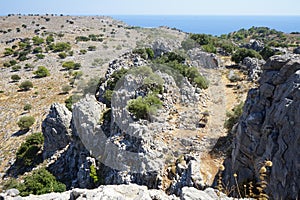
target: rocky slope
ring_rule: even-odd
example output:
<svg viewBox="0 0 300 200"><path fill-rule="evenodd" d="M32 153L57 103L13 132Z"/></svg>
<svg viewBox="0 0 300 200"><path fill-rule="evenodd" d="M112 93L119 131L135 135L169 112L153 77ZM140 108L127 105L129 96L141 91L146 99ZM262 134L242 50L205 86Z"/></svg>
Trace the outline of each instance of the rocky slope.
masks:
<svg viewBox="0 0 300 200"><path fill-rule="evenodd" d="M258 88L252 89L248 93L243 112L238 124L233 130L235 137L231 159L226 162L224 179L230 182L230 185L236 185L232 174L237 173L238 184L247 184L252 180L254 185L259 183L262 171L266 173L266 178L267 183L266 192L271 199L295 199L299 198L300 184L299 185L300 171L299 160L300 156L299 149L300 136L299 138L300 123L299 119L300 113L299 101L300 89L300 60L299 56L294 55L272 56L262 68L263 72L260 79ZM261 169L266 161L271 161L273 166Z"/></svg>
<svg viewBox="0 0 300 200"><path fill-rule="evenodd" d="M99 188L91 190L83 189L75 189L62 193L52 193L41 195L31 195L27 197L22 197L18 196L18 191L12 189L3 194L0 193L0 197L4 198L6 200L75 200L73 199L80 200L98 199L123 200L139 199L144 200L207 200L216 200L214 199L230 200L235 199L227 196L223 194L217 195L214 189L208 188L203 191L197 189L192 187L184 187L179 198L174 195L167 195L162 191L153 189L149 190L146 186L141 186L133 184L128 185L112 185L100 186Z"/></svg>

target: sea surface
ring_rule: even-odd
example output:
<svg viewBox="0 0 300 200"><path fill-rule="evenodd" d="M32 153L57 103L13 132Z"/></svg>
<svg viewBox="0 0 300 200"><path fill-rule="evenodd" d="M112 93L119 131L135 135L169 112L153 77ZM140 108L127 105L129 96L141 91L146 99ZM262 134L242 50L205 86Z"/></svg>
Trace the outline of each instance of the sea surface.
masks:
<svg viewBox="0 0 300 200"><path fill-rule="evenodd" d="M129 25L133 26L137 26L151 28L162 26L167 26L171 28L176 28L181 30L185 32L194 33L202 33L214 35L228 34L229 33L243 28L247 29L253 26L259 27L261 26L266 27L287 33L294 32L300 32L300 15L296 16L207 16L199 15L197 16L177 15L114 15L112 17L118 20L123 21Z"/></svg>

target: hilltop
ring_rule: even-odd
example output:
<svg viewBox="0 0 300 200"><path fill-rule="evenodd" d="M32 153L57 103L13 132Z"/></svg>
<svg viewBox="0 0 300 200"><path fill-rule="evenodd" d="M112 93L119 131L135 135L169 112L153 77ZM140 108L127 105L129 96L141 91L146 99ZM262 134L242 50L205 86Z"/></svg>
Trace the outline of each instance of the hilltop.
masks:
<svg viewBox="0 0 300 200"><path fill-rule="evenodd" d="M44 191L52 192L54 183L56 192L74 188L94 188L109 184L116 185L133 183L186 199L194 189L202 195L206 193L215 198L207 187L216 187L227 195L240 195L237 191L221 187L217 179L222 176L228 183L227 187L235 187L234 173L242 172L239 184L248 179L259 185L256 168L247 174L241 168L245 165L249 167L250 161L238 162L248 149L240 143L244 130L253 129L252 124L242 125L253 116L248 109L255 114L259 109L262 114L274 100L274 104L285 113L286 109L277 103L281 97L276 93L269 94L265 87L272 87L272 91L280 91L284 88L295 88L289 79L297 83L298 56L300 39L298 33L288 34L264 27L253 27L248 30L244 29L218 37L204 34L190 34L166 27L150 28L133 27L109 17L99 16L70 16L40 15L30 16L14 15L0 18L1 75L0 96L1 122L0 170L3 189L17 187L22 195L46 193L39 190L33 192L30 188L30 181L25 181L22 186L21 180L31 180L35 182L35 175L40 174L51 179L52 191L44 184ZM254 152L257 168L266 160L277 160L276 156L281 156L281 152L267 156L269 150L276 151L270 144L262 159L259 149ZM252 104L253 91L260 91L270 102L266 103L263 97L258 98L257 108ZM271 189L280 192L275 197L295 197L296 193L284 193L275 186L275 182L270 184ZM19 123L24 116L33 116L33 124ZM272 126L266 122L257 119L254 123L265 124L257 132ZM293 97L290 105L297 105L295 90L290 90ZM267 139L257 133L256 140L264 144ZM270 71L283 78L281 82L277 84L275 75L271 78ZM32 81L32 86L20 88L24 81ZM231 171L229 162L236 163L235 172ZM255 197L248 189L242 196ZM76 190L63 194L67 196L76 195ZM104 191L108 188L102 186L96 190ZM290 128L290 135L294 137L294 129ZM225 171L219 169L224 161ZM132 190L136 189L142 187L133 185ZM296 117L297 113L293 112L291 118ZM154 193L144 191L152 197ZM293 166L288 166L286 171L291 170ZM265 190L270 196L270 188ZM289 184L282 186L289 188Z"/></svg>

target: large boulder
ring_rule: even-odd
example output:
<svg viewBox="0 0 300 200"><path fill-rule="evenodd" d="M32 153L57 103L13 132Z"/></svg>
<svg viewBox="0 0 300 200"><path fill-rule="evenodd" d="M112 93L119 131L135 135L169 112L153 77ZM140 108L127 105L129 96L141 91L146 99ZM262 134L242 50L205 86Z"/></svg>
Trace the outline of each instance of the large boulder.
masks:
<svg viewBox="0 0 300 200"><path fill-rule="evenodd" d="M299 180L300 176L300 169L299 160L300 156L299 147L300 136L299 132L300 128L300 58L293 55L286 55L282 56L272 56L263 67L263 73L260 80L260 87L250 90L244 108L243 113L235 130L236 137L233 142L232 158L226 162L226 168L224 178L225 182L229 181L231 185L235 185L234 172L238 175L238 182L242 184L249 183L251 180L254 184L260 181L260 170L266 161L272 161L272 167L267 167L266 175L267 186L265 191L269 195L271 199L297 199L300 194L300 184Z"/></svg>
<svg viewBox="0 0 300 200"><path fill-rule="evenodd" d="M199 48L194 48L190 50L187 53L191 61L190 65L191 64L193 66L205 68L214 69L219 67L220 65L220 61L218 57L214 54L205 52L203 51Z"/></svg>

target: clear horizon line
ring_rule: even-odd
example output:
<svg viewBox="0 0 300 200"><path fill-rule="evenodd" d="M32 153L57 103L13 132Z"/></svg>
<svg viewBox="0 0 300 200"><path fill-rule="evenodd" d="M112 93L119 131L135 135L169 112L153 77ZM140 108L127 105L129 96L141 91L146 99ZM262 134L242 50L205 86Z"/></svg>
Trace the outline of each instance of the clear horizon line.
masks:
<svg viewBox="0 0 300 200"><path fill-rule="evenodd" d="M152 14L137 13L131 14L124 14L126 13L118 14L80 14L62 13L8 13L6 14L0 14L0 16L8 16L9 14L18 15L23 15L27 16L30 14L37 15L35 14L43 15L47 15L45 14L51 15L53 14L58 16L62 14L62 15L67 16L293 16L297 17L300 16L300 14L235 14L237 13L231 14Z"/></svg>

